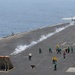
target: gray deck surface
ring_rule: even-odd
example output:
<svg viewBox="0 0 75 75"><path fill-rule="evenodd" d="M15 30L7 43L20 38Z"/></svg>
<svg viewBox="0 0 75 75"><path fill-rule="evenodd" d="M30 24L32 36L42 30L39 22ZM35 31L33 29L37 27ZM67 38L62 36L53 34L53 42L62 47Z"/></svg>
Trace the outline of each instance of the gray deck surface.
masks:
<svg viewBox="0 0 75 75"><path fill-rule="evenodd" d="M20 53L16 55L9 55L15 50L16 46L21 45L29 44L30 43L34 40L35 41L39 39L41 35L45 35L49 33L54 31L55 28L59 28L67 25L68 24L64 24L55 26L51 27L48 27L40 29L30 32L18 34L11 37L8 37L0 40L0 55L5 55L3 56L7 55L10 56L10 60L11 60L14 67L15 68L10 71L6 72L0 72L0 75L75 75L75 72L65 72L71 67L75 67L75 44L74 46L75 40L75 25L69 27L60 32L59 32L43 41L31 47ZM66 54L66 59L63 59L63 55L61 54L57 54L55 50L56 49L56 45L59 44L61 49L63 50L63 49L69 45L72 45L74 49L74 52L72 53ZM54 69L52 62L52 58L53 56L57 56L58 57L57 70L57 71L52 70ZM32 54L32 59L30 62L28 59L28 55L30 51ZM52 47L53 53L50 53L49 55L48 48L51 47ZM42 49L42 53L40 54L39 55L39 50L37 49L41 48ZM30 66L31 65L35 64L33 65L35 65L35 68L32 69Z"/></svg>

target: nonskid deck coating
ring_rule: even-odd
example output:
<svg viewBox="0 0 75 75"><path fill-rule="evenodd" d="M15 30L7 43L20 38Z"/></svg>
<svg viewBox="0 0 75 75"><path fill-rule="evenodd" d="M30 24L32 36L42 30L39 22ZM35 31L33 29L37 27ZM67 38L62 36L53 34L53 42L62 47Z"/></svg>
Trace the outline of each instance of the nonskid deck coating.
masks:
<svg viewBox="0 0 75 75"><path fill-rule="evenodd" d="M27 34L22 34L14 36L11 38L7 38L0 40L0 51L1 55L9 55L13 64L15 68L15 69L12 70L6 73L2 72L0 72L1 75L48 75L52 74L50 75L56 75L54 74L59 75L57 74L62 75L72 75L74 74L70 73L65 72L69 69L68 68L75 66L74 64L74 60L75 54L74 56L75 50L73 54L71 53L66 55L66 59L64 61L62 54L60 55L56 54L55 47L56 49L56 44L58 44L62 45L62 43L67 42L74 42L75 44L75 26L68 27L68 28L58 33L43 41L29 48L25 51L23 51L23 52L16 55L10 55L15 49L17 45L25 44L26 43L30 43L32 39L33 40L37 40L42 33L44 35L50 32L54 31L55 28L62 27L66 25L59 25L61 26L56 26L48 28L46 26L46 30L45 28L38 31L39 30L30 32ZM58 57L58 68L56 72L53 71L52 56L54 56L54 55ZM28 56L27 58L29 52L32 52L32 60L30 61L28 60ZM50 54L48 53L48 49L51 45L53 52L54 53ZM39 54L38 49L39 47L42 48L42 54ZM34 64L36 67L33 69L29 66L32 64ZM62 49L65 47L61 46ZM33 36L34 34L34 38ZM75 49L75 46L74 47Z"/></svg>

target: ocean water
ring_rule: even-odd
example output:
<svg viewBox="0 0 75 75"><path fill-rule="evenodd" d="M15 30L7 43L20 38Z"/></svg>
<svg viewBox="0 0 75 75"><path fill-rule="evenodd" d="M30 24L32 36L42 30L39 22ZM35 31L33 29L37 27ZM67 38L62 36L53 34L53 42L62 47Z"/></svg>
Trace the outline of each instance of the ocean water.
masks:
<svg viewBox="0 0 75 75"><path fill-rule="evenodd" d="M42 27L48 26L60 23L66 22L67 21L63 21L62 18L67 17L71 17L75 16L75 0L0 0L0 37L4 37L10 35L11 33L15 33L15 34L20 32L24 32L28 31Z"/></svg>

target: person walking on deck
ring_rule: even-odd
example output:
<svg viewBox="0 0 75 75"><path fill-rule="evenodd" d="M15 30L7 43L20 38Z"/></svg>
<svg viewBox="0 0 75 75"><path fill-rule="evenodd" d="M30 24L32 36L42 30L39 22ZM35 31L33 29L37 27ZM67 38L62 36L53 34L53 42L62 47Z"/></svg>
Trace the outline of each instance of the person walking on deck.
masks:
<svg viewBox="0 0 75 75"><path fill-rule="evenodd" d="M56 56L53 56L52 59L54 67L54 70L57 70L57 60L58 60Z"/></svg>
<svg viewBox="0 0 75 75"><path fill-rule="evenodd" d="M54 65L56 58L54 55L52 58L52 62Z"/></svg>
<svg viewBox="0 0 75 75"><path fill-rule="evenodd" d="M56 56L53 56L52 59L54 65L55 61L57 61L58 60Z"/></svg>
<svg viewBox="0 0 75 75"><path fill-rule="evenodd" d="M54 65L54 69L56 72L57 68L57 61L55 61Z"/></svg>

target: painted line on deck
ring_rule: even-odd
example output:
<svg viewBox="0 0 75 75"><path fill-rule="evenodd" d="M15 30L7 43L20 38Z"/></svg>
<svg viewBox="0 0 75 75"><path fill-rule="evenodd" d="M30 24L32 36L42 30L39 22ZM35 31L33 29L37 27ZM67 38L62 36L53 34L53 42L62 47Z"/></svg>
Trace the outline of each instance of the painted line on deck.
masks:
<svg viewBox="0 0 75 75"><path fill-rule="evenodd" d="M35 66L39 66L44 60L47 56L46 56Z"/></svg>
<svg viewBox="0 0 75 75"><path fill-rule="evenodd" d="M61 46L65 45L67 42L65 42L61 44Z"/></svg>
<svg viewBox="0 0 75 75"><path fill-rule="evenodd" d="M75 74L75 67L71 67L65 72L74 72Z"/></svg>

